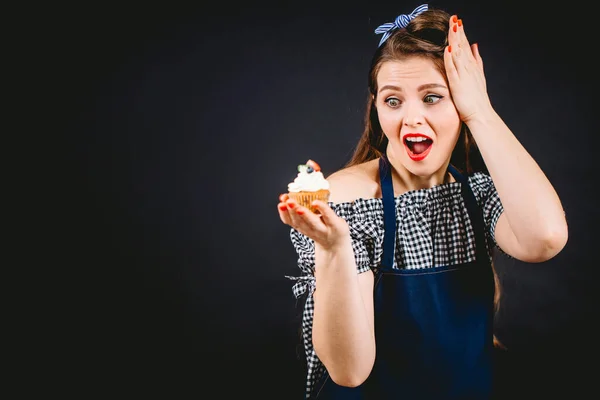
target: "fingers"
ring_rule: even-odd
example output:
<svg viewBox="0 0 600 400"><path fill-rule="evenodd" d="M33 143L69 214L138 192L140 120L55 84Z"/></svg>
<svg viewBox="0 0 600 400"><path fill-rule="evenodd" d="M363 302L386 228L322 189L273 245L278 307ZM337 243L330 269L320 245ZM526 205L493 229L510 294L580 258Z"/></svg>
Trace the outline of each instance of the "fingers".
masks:
<svg viewBox="0 0 600 400"><path fill-rule="evenodd" d="M448 40L450 44L453 48L459 49L462 51L469 48L470 46L466 36L462 19L460 19L454 14L449 21L449 27ZM455 54L459 54L456 51Z"/></svg>
<svg viewBox="0 0 600 400"><path fill-rule="evenodd" d="M465 33L463 21L453 14L449 21L448 41L452 56L452 60L456 63L459 63L465 67L471 62L477 59L476 58L472 51L471 47Z"/></svg>
<svg viewBox="0 0 600 400"><path fill-rule="evenodd" d="M452 52L456 50L450 44L444 52L444 62L447 76L449 81L451 85L458 79L458 72L456 66L454 62Z"/></svg>
<svg viewBox="0 0 600 400"><path fill-rule="evenodd" d="M291 221L290 217L288 213L288 206L286 203L289 198L288 194L284 193L279 196L279 200L278 209L280 218L282 222L288 225L291 225Z"/></svg>
<svg viewBox="0 0 600 400"><path fill-rule="evenodd" d="M481 57L479 52L479 48L477 43L474 43L471 47L472 53L475 59L477 64L480 68L483 73L483 61Z"/></svg>
<svg viewBox="0 0 600 400"><path fill-rule="evenodd" d="M313 212L303 206L297 205L293 205L292 201L288 200L287 205L294 208L289 213L292 224L292 226L300 232L318 242L325 241L329 233L329 228L323 221L320 215Z"/></svg>
<svg viewBox="0 0 600 400"><path fill-rule="evenodd" d="M288 198L287 195L281 195L279 200L284 200L279 202L278 207L279 215L282 222L297 230L301 233L314 239L317 236L325 234L327 231L327 227L323 222L320 215L315 214L305 207L300 205L295 201Z"/></svg>
<svg viewBox="0 0 600 400"><path fill-rule="evenodd" d="M311 204L319 211L321 220L328 226L332 224L337 216L333 210L329 207L327 203L319 200L316 200Z"/></svg>
<svg viewBox="0 0 600 400"><path fill-rule="evenodd" d="M463 24L462 19L458 19L456 25L456 32L452 32L457 34L459 43L461 49L465 50L470 48L470 45L465 33L464 25Z"/></svg>
<svg viewBox="0 0 600 400"><path fill-rule="evenodd" d="M449 21L448 42L449 46L454 53L457 54L460 47L458 31L458 19L456 15L453 15Z"/></svg>
<svg viewBox="0 0 600 400"><path fill-rule="evenodd" d="M449 19L448 45L444 54L444 61L447 75L450 82L454 82L458 77L458 73L455 62L455 58L458 58L460 55L462 50L460 44L458 32L458 19L456 15L454 15Z"/></svg>
<svg viewBox="0 0 600 400"><path fill-rule="evenodd" d="M278 203L278 208L279 216L281 220L284 224L291 225L291 220L289 214L289 210L287 205L284 201L280 201L279 205Z"/></svg>
<svg viewBox="0 0 600 400"><path fill-rule="evenodd" d="M292 223L292 226L296 228L302 228L303 225L306 225L304 218L305 213L306 214L311 212L304 207L299 205L296 201L289 199L286 202L289 211L288 212L289 217Z"/></svg>

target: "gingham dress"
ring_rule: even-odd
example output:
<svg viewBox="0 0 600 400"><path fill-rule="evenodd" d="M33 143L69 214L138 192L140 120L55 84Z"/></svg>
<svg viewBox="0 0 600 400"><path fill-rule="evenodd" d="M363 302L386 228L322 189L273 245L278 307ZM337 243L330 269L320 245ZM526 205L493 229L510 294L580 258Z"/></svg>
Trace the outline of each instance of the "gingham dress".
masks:
<svg viewBox="0 0 600 400"><path fill-rule="evenodd" d="M461 185L458 181L438 185L431 188L409 191L395 198L397 228L394 259L394 268L418 269L467 263L475 260L475 237L461 192ZM349 226L358 274L372 269L374 273L380 264L383 251L384 224L382 198L371 198L336 204L328 203L335 213L346 220ZM315 256L313 240L291 228L291 241L298 255L298 265L302 274L296 277L287 277L296 281L292 289L296 298L307 295L302 318L302 334L307 364L306 399L310 398L314 386L325 370L312 345L312 330L314 307L313 293L315 288L314 270ZM481 172L477 172L467 178L483 214L486 230L488 256L492 259L492 248L498 247L493 234L499 217L504 210L490 176Z"/></svg>

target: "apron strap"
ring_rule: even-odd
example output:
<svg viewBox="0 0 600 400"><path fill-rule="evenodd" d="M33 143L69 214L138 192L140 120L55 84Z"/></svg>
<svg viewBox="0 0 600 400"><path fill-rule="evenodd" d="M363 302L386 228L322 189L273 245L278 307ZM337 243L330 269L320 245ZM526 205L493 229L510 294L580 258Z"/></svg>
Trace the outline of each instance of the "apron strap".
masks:
<svg viewBox="0 0 600 400"><path fill-rule="evenodd" d="M383 250L381 266L384 268L393 268L394 262L395 238L397 229L396 228L396 219L394 193L392 179L392 172L387 159L384 154L379 161L379 167L380 179L384 212L384 233Z"/></svg>
<svg viewBox="0 0 600 400"><path fill-rule="evenodd" d="M383 154L379 161L380 182L381 186L384 212L384 232L383 250L381 266L384 268L393 268L394 262L394 256L396 231L396 220L395 203L392 179L392 173L389 162ZM461 183L461 191L472 225L475 237L476 253L476 259L480 261L488 259L485 242L485 226L482 212L468 182L467 177L462 174L453 166L449 164L448 169L456 181Z"/></svg>
<svg viewBox="0 0 600 400"><path fill-rule="evenodd" d="M485 241L485 226L482 211L478 204L475 196L469 184L466 176L462 174L453 166L449 164L448 169L455 179L457 181L461 183L461 190L472 225L475 237L476 251L476 257L477 261L483 261L488 259Z"/></svg>

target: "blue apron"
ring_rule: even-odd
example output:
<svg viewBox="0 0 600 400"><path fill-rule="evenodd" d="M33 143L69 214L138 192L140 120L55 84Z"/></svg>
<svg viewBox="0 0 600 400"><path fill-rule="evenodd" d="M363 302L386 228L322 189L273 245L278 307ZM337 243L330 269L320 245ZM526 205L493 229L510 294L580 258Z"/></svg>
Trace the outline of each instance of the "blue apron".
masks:
<svg viewBox="0 0 600 400"><path fill-rule="evenodd" d="M376 344L376 360L371 374L363 384L355 388L343 387L333 382L326 371L314 388L312 398L323 400L341 399L346 400L383 400L387 399L420 400L428 399L445 400L490 399L492 393L493 317L494 277L489 257L486 250L483 216L466 178L450 165L449 170L456 180L461 183L461 190L476 238L476 260L468 263L415 270L393 269L396 219L394 194L389 160L382 156L379 166L383 201L385 234L381 267L377 270L374 286L374 301Z"/></svg>

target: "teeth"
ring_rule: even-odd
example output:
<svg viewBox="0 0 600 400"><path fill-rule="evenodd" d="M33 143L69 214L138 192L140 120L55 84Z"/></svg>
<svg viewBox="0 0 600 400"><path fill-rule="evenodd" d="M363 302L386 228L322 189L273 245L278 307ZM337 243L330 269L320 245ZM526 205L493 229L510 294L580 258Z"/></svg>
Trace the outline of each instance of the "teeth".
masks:
<svg viewBox="0 0 600 400"><path fill-rule="evenodd" d="M412 142L419 142L427 140L426 138L422 137L409 137L405 140Z"/></svg>

